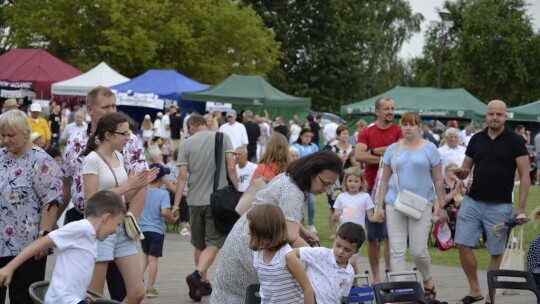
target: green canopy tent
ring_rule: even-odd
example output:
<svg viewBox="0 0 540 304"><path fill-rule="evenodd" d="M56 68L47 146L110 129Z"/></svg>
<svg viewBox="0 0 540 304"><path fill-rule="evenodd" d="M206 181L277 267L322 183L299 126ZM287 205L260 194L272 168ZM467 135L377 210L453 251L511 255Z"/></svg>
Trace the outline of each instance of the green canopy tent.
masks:
<svg viewBox="0 0 540 304"><path fill-rule="evenodd" d="M342 115L363 115L375 113L375 101L381 97L389 97L395 101L395 112L398 117L408 111L418 112L424 118L441 118L471 120L485 120L486 105L464 89L441 89L425 87L407 87L397 86L392 89L381 94L362 101L347 105L343 105L340 110Z"/></svg>
<svg viewBox="0 0 540 304"><path fill-rule="evenodd" d="M232 104L234 109L238 111L249 109L255 113L262 114L264 109L266 109L270 117L281 115L287 120L291 118L293 114L297 114L301 117L305 117L309 114L311 103L311 98L296 97L289 95L275 88L258 75L249 76L233 74L214 87L202 91L194 92L186 92L182 94L182 100L205 101L212 101Z"/></svg>
<svg viewBox="0 0 540 304"><path fill-rule="evenodd" d="M510 108L507 109L508 115L508 120L515 121L539 122L540 122L540 100L528 104Z"/></svg>

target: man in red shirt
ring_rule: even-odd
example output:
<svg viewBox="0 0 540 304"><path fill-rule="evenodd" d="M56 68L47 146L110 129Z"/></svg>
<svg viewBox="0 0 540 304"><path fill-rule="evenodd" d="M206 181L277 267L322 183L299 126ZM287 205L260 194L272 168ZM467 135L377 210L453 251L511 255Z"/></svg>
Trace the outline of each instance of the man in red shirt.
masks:
<svg viewBox="0 0 540 304"><path fill-rule="evenodd" d="M362 131L358 136L358 143L355 148L355 156L357 160L364 163L365 175L368 185L370 195L373 190L377 173L379 167L380 159L384 154L387 147L399 139L403 137L401 129L399 126L393 123L394 115L394 101L386 97L381 97L375 103L375 111L377 118L373 125ZM380 282L379 260L380 254L380 242L384 239L386 243L385 248L385 261L386 269L390 270L390 255L388 239L388 233L386 227L386 223L372 223L366 218L366 226L368 233L368 256L374 282Z"/></svg>

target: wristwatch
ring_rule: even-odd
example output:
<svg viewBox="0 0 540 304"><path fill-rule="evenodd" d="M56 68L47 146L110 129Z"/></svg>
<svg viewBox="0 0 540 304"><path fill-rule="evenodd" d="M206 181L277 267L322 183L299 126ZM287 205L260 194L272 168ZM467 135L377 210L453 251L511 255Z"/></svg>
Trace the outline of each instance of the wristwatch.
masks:
<svg viewBox="0 0 540 304"><path fill-rule="evenodd" d="M44 230L40 230L38 234L40 236L45 236L51 231Z"/></svg>

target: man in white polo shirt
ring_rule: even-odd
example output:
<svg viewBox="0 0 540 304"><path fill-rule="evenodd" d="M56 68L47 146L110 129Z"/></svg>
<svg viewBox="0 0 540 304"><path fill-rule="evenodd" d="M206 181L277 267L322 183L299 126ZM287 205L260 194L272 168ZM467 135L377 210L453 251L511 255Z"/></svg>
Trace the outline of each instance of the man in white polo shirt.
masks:
<svg viewBox="0 0 540 304"><path fill-rule="evenodd" d="M226 115L227 123L223 124L219 129L219 131L228 135L231 139L234 149L242 146L247 148L248 142L248 138L246 129L244 125L236 121L237 116L235 110L232 109L228 110Z"/></svg>

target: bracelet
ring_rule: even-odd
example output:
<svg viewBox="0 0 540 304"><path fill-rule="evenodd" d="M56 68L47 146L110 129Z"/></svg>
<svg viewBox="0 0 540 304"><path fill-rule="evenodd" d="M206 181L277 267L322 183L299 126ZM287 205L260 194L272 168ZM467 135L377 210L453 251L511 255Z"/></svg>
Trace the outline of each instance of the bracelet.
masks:
<svg viewBox="0 0 540 304"><path fill-rule="evenodd" d="M179 206L173 205L172 208L174 210L178 210L181 208Z"/></svg>

